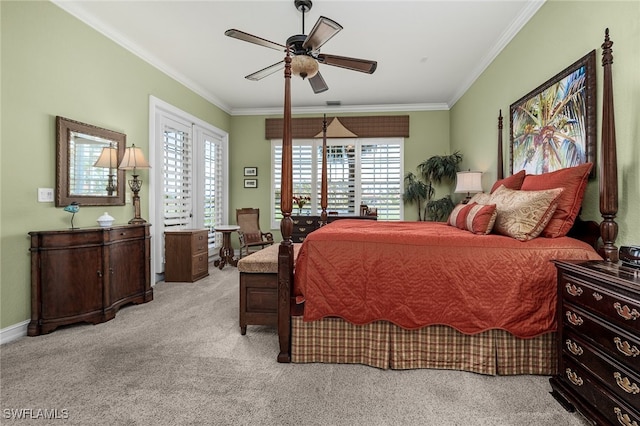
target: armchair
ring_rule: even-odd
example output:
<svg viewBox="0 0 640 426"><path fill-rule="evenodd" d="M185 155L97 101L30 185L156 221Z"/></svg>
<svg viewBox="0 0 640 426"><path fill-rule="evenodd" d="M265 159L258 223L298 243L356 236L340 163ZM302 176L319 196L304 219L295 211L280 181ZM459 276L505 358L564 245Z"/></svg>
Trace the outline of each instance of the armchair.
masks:
<svg viewBox="0 0 640 426"><path fill-rule="evenodd" d="M259 209L251 208L243 208L239 209L236 209L236 217L237 225L241 227L238 231L240 245L240 258L243 258L243 251L245 255L249 255L251 248L259 247L261 249L274 243L273 236L271 232L262 232L259 223Z"/></svg>

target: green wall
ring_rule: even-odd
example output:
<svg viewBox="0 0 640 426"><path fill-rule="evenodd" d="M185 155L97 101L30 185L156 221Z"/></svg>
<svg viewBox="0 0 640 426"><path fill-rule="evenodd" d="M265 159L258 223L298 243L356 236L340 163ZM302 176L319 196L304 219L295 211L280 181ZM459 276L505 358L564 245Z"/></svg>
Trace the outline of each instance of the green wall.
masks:
<svg viewBox="0 0 640 426"><path fill-rule="evenodd" d="M201 97L49 2L21 2L1 1L1 102L0 241L0 329L30 319L30 263L28 231L69 228L69 214L49 203L37 203L37 187L55 188L55 119L57 115L125 133L129 144L134 143L148 153L149 133L149 95L153 95L182 109L226 131L230 130L230 116ZM105 211L105 207L83 207L75 217L74 224L78 226L96 226L96 218ZM133 216L133 207L129 205L108 208L110 214L116 218L116 223L124 223ZM142 190L142 216L148 217L148 187L145 183ZM140 174L143 181L149 182L146 171Z"/></svg>
<svg viewBox="0 0 640 426"><path fill-rule="evenodd" d="M598 148L600 144L602 108L602 77L601 54L605 28L609 28L613 46L613 76L616 122L619 193L619 211L616 219L619 225L618 245L640 244L640 229L637 225L637 217L640 210L640 119L640 1L564 1L548 0L457 103L451 110L451 147L465 153L464 167L485 171L483 186L489 189L496 177L496 118L501 108L505 117L503 135L506 174L508 174L509 108L511 104L592 50L596 48L597 64L597 121ZM582 218L599 221L598 181L589 182L583 208Z"/></svg>

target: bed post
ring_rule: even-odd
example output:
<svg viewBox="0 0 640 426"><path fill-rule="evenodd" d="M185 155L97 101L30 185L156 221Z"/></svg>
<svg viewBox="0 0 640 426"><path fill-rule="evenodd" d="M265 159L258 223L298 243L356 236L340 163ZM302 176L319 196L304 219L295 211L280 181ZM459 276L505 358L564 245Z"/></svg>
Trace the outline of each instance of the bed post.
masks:
<svg viewBox="0 0 640 426"><path fill-rule="evenodd" d="M292 208L292 135L290 82L291 78L291 60L290 51L287 47L284 72L285 84L283 132L281 176L281 211L283 216L280 226L282 236L278 256L278 307L277 311L278 319L279 354L276 361L286 363L291 361L290 348L291 324L290 309L290 299L293 280L293 243L291 238L293 227L291 216Z"/></svg>
<svg viewBox="0 0 640 426"><path fill-rule="evenodd" d="M327 125L326 114L324 114L323 119L323 137L322 150L323 160L322 164L321 185L321 218L320 216L321 226L326 225L327 221L327 216L328 198L327 194L328 190L327 171Z"/></svg>
<svg viewBox="0 0 640 426"><path fill-rule="evenodd" d="M604 244L600 253L607 262L617 262L619 258L615 242L618 231L618 226L615 220L618 209L618 189L616 143L612 78L611 67L613 62L612 47L613 43L609 38L609 31L608 27L605 31L605 38L602 47L602 65L604 69L603 78L603 108L602 127L600 173L599 187L600 191L600 210L603 220L600 225L601 236Z"/></svg>
<svg viewBox="0 0 640 426"><path fill-rule="evenodd" d="M502 113L500 108L498 120L498 145L497 156L498 154L497 161L497 180L503 179L504 175L503 160L503 118Z"/></svg>

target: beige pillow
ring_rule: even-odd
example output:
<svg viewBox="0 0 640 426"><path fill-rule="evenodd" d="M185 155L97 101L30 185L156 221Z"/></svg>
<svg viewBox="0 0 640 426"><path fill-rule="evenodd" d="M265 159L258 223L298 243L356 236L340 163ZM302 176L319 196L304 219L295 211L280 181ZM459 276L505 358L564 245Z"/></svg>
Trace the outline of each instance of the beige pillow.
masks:
<svg viewBox="0 0 640 426"><path fill-rule="evenodd" d="M468 203L469 204L474 202L480 204L487 205L491 204L491 194L482 192L478 193L477 193L472 196Z"/></svg>
<svg viewBox="0 0 640 426"><path fill-rule="evenodd" d="M491 196L491 203L496 205L497 215L494 227L495 232L504 235L523 241L527 241L535 238L541 233L552 217L557 207L557 200L564 189L560 188L536 191L511 190L501 185Z"/></svg>

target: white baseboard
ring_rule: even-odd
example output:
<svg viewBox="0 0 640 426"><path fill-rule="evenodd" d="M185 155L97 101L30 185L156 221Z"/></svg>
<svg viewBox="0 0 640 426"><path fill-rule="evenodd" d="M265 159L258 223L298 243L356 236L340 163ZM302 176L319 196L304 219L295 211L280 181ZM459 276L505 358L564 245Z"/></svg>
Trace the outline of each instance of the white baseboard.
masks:
<svg viewBox="0 0 640 426"><path fill-rule="evenodd" d="M31 320L28 320L15 324L0 330L0 345L5 344L18 339L22 337L27 336L28 325Z"/></svg>

